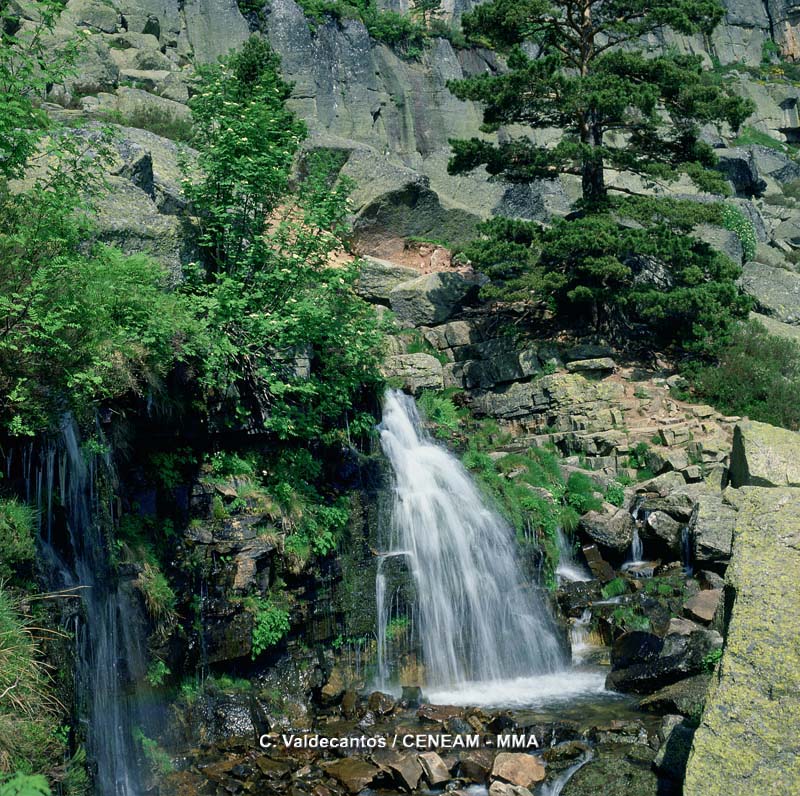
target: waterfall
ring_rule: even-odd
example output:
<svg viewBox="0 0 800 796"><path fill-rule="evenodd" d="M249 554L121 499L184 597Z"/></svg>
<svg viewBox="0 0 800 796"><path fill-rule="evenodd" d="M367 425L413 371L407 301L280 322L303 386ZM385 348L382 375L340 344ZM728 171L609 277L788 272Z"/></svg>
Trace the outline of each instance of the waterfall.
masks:
<svg viewBox="0 0 800 796"><path fill-rule="evenodd" d="M637 528L634 528L631 546L631 563L640 563L643 559L643 546L640 535Z"/></svg>
<svg viewBox="0 0 800 796"><path fill-rule="evenodd" d="M75 590L81 595L82 615L75 618L77 685L80 701L88 710L87 747L95 766L95 790L103 796L137 796L145 790L139 784L133 730L140 720L133 684L146 670L146 655L143 641L136 632L127 597L118 587L108 554L107 543L98 517L99 499L95 489L96 455L85 459L74 421L67 417L62 428L58 458L59 494L67 533L58 545L54 541L53 493L56 446L51 445L41 452L37 476L37 502L41 517L41 548L53 585L58 588ZM39 490L44 469L47 494Z"/></svg>
<svg viewBox="0 0 800 796"><path fill-rule="evenodd" d="M560 526L556 530L557 536L557 544L559 552L559 563L556 570L556 574L562 581L573 582L583 582L591 580L591 574L583 567L575 561L572 547Z"/></svg>
<svg viewBox="0 0 800 796"><path fill-rule="evenodd" d="M431 440L422 428L414 400L398 391L387 391L380 428L381 446L394 471L394 494L388 554L404 554L417 594L415 629L421 642L428 687L459 687L472 682L497 682L533 675L551 673L563 668L567 662L545 602L522 580L513 530L482 498L474 482L455 456ZM386 595L379 595L379 615ZM382 586L379 564L378 590Z"/></svg>
<svg viewBox="0 0 800 796"><path fill-rule="evenodd" d="M582 613L581 617L574 619L571 625L570 633L573 663L581 663L588 647L589 631L592 618L592 610L588 606Z"/></svg>
<svg viewBox="0 0 800 796"><path fill-rule="evenodd" d="M681 546L682 562L685 574L690 577L693 573L693 556L691 532L688 524L682 528L681 537Z"/></svg>

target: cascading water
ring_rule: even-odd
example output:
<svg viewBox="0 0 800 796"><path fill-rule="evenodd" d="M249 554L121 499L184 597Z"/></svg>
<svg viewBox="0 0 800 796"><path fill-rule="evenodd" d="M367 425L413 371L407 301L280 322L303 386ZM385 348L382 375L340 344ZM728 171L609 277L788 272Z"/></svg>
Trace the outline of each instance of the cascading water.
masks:
<svg viewBox="0 0 800 796"><path fill-rule="evenodd" d="M84 458L74 422L67 418L63 426L60 444L48 446L40 453L36 479L37 487L36 502L40 511L42 553L54 588L72 590L81 595L83 614L76 621L76 660L79 695L88 712L87 743L90 756L94 763L96 792L104 796L137 796L145 790L140 786L132 730L139 724L140 717L133 684L145 672L146 656L143 642L136 632L127 597L117 586L98 516L98 497L95 487L95 457ZM56 544L53 538L53 518L54 460L58 450L59 499L64 513L67 538ZM47 494L40 487L43 470L46 475Z"/></svg>
<svg viewBox="0 0 800 796"><path fill-rule="evenodd" d="M557 529L557 542L559 553L559 562L556 570L556 574L559 579L569 582L583 582L591 580L591 574L582 566L575 561L572 547L569 542L560 525Z"/></svg>
<svg viewBox="0 0 800 796"><path fill-rule="evenodd" d="M431 440L422 429L414 400L398 391L386 392L383 419L379 427L382 447L394 471L394 493L389 554L404 554L417 592L417 631L421 642L428 688L457 688L472 682L489 683L556 672L568 664L545 603L522 583L512 528L494 511L485 505L470 476L454 456ZM377 621L385 634L385 618ZM379 599L378 614L386 610Z"/></svg>

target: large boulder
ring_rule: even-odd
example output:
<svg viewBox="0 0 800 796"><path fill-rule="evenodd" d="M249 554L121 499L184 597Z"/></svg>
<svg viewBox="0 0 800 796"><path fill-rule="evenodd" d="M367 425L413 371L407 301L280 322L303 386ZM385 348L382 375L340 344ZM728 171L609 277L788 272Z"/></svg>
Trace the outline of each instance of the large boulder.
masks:
<svg viewBox="0 0 800 796"><path fill-rule="evenodd" d="M390 291L402 283L415 279L420 274L414 268L367 256L362 259L358 278L354 289L362 298L373 303L378 303L389 306Z"/></svg>
<svg viewBox="0 0 800 796"><path fill-rule="evenodd" d="M439 324L449 319L471 293L475 291L477 285L460 274L451 272L439 272L421 276L399 284L389 292L390 306L401 323L414 326Z"/></svg>
<svg viewBox="0 0 800 796"><path fill-rule="evenodd" d="M796 325L800 324L800 274L787 270L752 261L746 263L743 268L740 283L743 291L754 299L761 311L781 322Z"/></svg>
<svg viewBox="0 0 800 796"><path fill-rule="evenodd" d="M704 673L685 678L658 690L640 701L639 708L643 710L658 713L676 713L689 717L696 717L701 715L706 698L711 678L710 673Z"/></svg>
<svg viewBox="0 0 800 796"><path fill-rule="evenodd" d="M747 485L767 487L800 486L800 433L795 432L754 421L744 421L735 426L730 469L730 480L733 487L739 487Z"/></svg>
<svg viewBox="0 0 800 796"><path fill-rule="evenodd" d="M635 524L630 512L623 508L617 508L609 504L604 504L600 511L590 511L580 518L579 529L602 547L620 553L629 549L632 543Z"/></svg>
<svg viewBox="0 0 800 796"><path fill-rule="evenodd" d="M661 638L651 633L636 631L624 634L614 644L611 657L612 669L606 680L607 687L618 691L643 694L653 693L663 687L689 676L700 674L706 666L707 656L722 647L722 638L716 631L701 629L687 635L674 633Z"/></svg>
<svg viewBox="0 0 800 796"><path fill-rule="evenodd" d="M687 769L684 796L778 796L800 792L800 648L797 643L797 629L800 624L800 602L797 598L797 584L800 580L800 489L785 488L771 489L747 488L739 504L732 561L727 571L726 588L732 601L724 655L709 693L701 723L696 733Z"/></svg>
<svg viewBox="0 0 800 796"><path fill-rule="evenodd" d="M382 373L388 379L396 379L402 382L402 387L416 395L424 389L442 389L443 384L442 375L442 364L434 356L424 353L404 354L387 357L382 367Z"/></svg>
<svg viewBox="0 0 800 796"><path fill-rule="evenodd" d="M784 323L768 316L753 312L749 316L751 320L757 321L763 325L769 334L796 342L800 345L800 326Z"/></svg>
<svg viewBox="0 0 800 796"><path fill-rule="evenodd" d="M624 744L605 744L595 749L595 753L591 760L580 768L567 782L561 791L562 796L652 796L657 796L659 789L658 776L650 768L656 753L647 746Z"/></svg>
<svg viewBox="0 0 800 796"><path fill-rule="evenodd" d="M733 530L736 518L736 509L725 500L724 494L710 492L700 497L692 533L694 544L694 559L700 563L725 563L730 559L733 536Z"/></svg>
<svg viewBox="0 0 800 796"><path fill-rule="evenodd" d="M526 788L530 788L545 778L545 767L538 758L531 755L520 753L512 753L500 752L495 759L491 774L493 778L499 779L514 785Z"/></svg>

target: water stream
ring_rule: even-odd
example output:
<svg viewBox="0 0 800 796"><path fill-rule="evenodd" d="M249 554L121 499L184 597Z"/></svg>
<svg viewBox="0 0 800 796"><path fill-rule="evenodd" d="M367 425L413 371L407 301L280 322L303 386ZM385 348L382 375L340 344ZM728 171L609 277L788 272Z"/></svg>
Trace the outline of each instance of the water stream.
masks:
<svg viewBox="0 0 800 796"><path fill-rule="evenodd" d="M425 667L427 692L449 700L473 691L487 695L494 690L498 701L507 702L506 690L529 690L531 677L553 678L548 687L556 690L568 661L544 600L536 588L524 583L516 554L516 543L512 528L483 500L473 480L454 455L431 440L422 427L413 399L396 390L385 395L383 419L379 427L382 447L394 472L394 494L391 528L385 555L405 555L417 596L416 631L420 639ZM379 637L386 634L386 598L380 564L377 587Z"/></svg>
<svg viewBox="0 0 800 796"><path fill-rule="evenodd" d="M98 456L83 453L75 423L68 417L64 422L59 440L46 444L36 453L32 450L27 453L25 478L39 511L41 549L51 587L76 591L81 597L82 611L73 617L76 649L76 682L79 699L88 719L86 731L88 752L94 768L96 793L106 796L137 796L143 792L139 779L133 729L140 724L140 717L134 684L144 673L146 666L146 648L131 618L133 613L128 596L118 586L100 519L102 509L96 488ZM60 538L55 541L56 521L54 509L57 504L60 510L59 521L64 527ZM100 461L99 467L107 467L109 463Z"/></svg>
<svg viewBox="0 0 800 796"><path fill-rule="evenodd" d="M591 574L585 567L580 565L575 559L572 547L561 527L556 528L557 538L557 542L559 553L559 561L556 571L556 575L560 580L570 582L583 582L591 580Z"/></svg>

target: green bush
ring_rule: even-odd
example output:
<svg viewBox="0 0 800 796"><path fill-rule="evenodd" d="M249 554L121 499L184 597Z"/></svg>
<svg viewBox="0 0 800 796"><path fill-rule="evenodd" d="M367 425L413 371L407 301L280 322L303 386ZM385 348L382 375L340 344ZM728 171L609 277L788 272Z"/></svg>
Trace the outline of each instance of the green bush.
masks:
<svg viewBox="0 0 800 796"><path fill-rule="evenodd" d="M154 561L146 561L138 577L138 586L143 596L148 612L153 619L160 624L165 625L171 624L175 618L176 597L166 577Z"/></svg>
<svg viewBox="0 0 800 796"><path fill-rule="evenodd" d="M591 478L584 473L575 471L571 473L567 481L564 497L564 502L571 507L581 516L589 511L601 509L602 501L593 494L597 488Z"/></svg>
<svg viewBox="0 0 800 796"><path fill-rule="evenodd" d="M44 776L38 775L15 774L7 776L0 775L0 796L50 796L51 793L50 788Z"/></svg>
<svg viewBox="0 0 800 796"><path fill-rule="evenodd" d="M286 636L290 629L289 616L288 611L276 605L268 598L252 598L249 602L248 607L253 613L252 648L251 656L254 660L267 649L275 645Z"/></svg>
<svg viewBox="0 0 800 796"><path fill-rule="evenodd" d="M18 565L32 561L35 555L35 539L34 535L35 513L32 508L14 498L0 500L0 582L11 577Z"/></svg>
<svg viewBox="0 0 800 796"><path fill-rule="evenodd" d="M431 390L424 390L420 396L417 402L425 418L436 426L435 432L437 436L446 437L459 430L463 413L453 403L451 399L446 396Z"/></svg>
<svg viewBox="0 0 800 796"><path fill-rule="evenodd" d="M800 347L796 342L773 336L758 321L749 321L736 331L730 344L720 349L717 363L697 366L687 371L697 396L726 414L747 416L755 420L796 430L800 429Z"/></svg>
<svg viewBox="0 0 800 796"><path fill-rule="evenodd" d="M624 499L624 488L622 484L616 481L612 481L608 486L605 493L605 500L612 505L619 507L623 505Z"/></svg>
<svg viewBox="0 0 800 796"><path fill-rule="evenodd" d="M722 209L722 223L724 228L735 233L738 237L742 246L745 261L751 260L755 257L757 245L757 239L753 223L745 215L741 209L735 205L725 204Z"/></svg>
<svg viewBox="0 0 800 796"><path fill-rule="evenodd" d="M625 595L628 591L628 586L626 580L620 577L617 577L610 581L602 588L601 592L603 599L611 599L615 597Z"/></svg>

